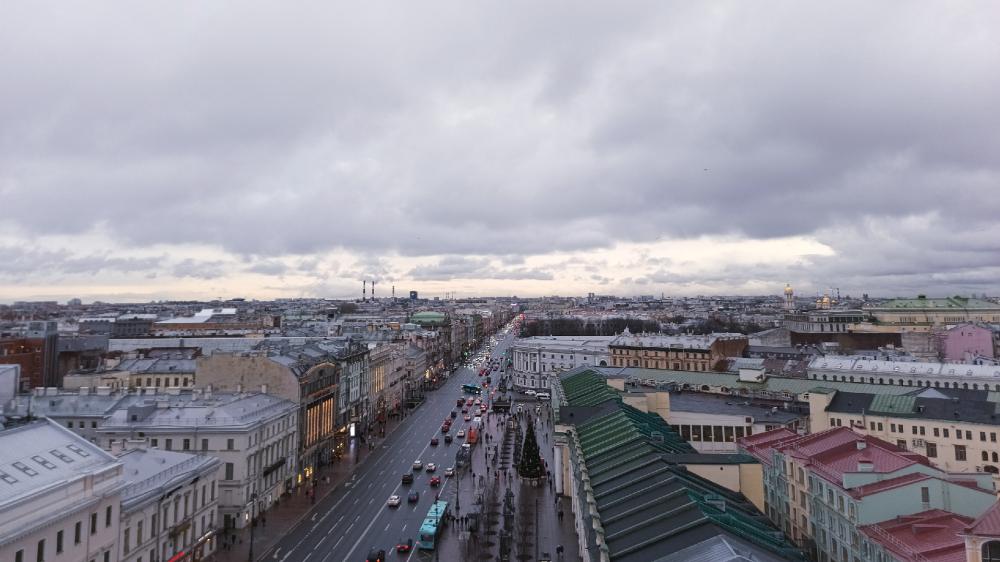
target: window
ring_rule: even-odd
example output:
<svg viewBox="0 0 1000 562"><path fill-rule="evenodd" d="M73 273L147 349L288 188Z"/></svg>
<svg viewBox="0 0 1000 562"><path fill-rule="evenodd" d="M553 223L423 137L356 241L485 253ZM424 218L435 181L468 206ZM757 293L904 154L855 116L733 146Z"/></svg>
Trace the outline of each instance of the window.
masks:
<svg viewBox="0 0 1000 562"><path fill-rule="evenodd" d="M128 553L131 547L130 542L130 534L131 528L125 528L123 535L123 551L126 555Z"/></svg>
<svg viewBox="0 0 1000 562"><path fill-rule="evenodd" d="M75 522L74 531L74 545L79 545L81 542L81 538L82 522Z"/></svg>
<svg viewBox="0 0 1000 562"><path fill-rule="evenodd" d="M877 423L878 431L883 431L884 427L882 422L879 422Z"/></svg>
<svg viewBox="0 0 1000 562"><path fill-rule="evenodd" d="M911 429L912 429L912 433L913 435L917 435L918 433L918 428L915 424Z"/></svg>
<svg viewBox="0 0 1000 562"><path fill-rule="evenodd" d="M103 561L106 562L110 562L110 551L105 551L103 557Z"/></svg>
<svg viewBox="0 0 1000 562"><path fill-rule="evenodd" d="M72 421L68 421L67 424L67 428L68 428L72 429L74 426L74 422Z"/></svg>
<svg viewBox="0 0 1000 562"><path fill-rule="evenodd" d="M183 442L183 450L187 451L190 450L190 439L184 439Z"/></svg>
<svg viewBox="0 0 1000 562"><path fill-rule="evenodd" d="M905 439L901 440L897 440L896 444L900 449L905 450L906 450L907 443Z"/></svg>
<svg viewBox="0 0 1000 562"><path fill-rule="evenodd" d="M112 523L112 506L107 506L106 510L106 514L105 521L106 528L110 527Z"/></svg>
<svg viewBox="0 0 1000 562"><path fill-rule="evenodd" d="M966 440L972 440L972 433L970 430L966 430L965 433L966 436Z"/></svg>
<svg viewBox="0 0 1000 562"><path fill-rule="evenodd" d="M949 436L949 429L945 428L943 429L942 430L942 434L944 438L948 438Z"/></svg>
<svg viewBox="0 0 1000 562"><path fill-rule="evenodd" d="M939 428L934 427L932 431L933 431L933 435L936 437L939 437Z"/></svg>
<svg viewBox="0 0 1000 562"><path fill-rule="evenodd" d="M165 440L165 449L169 451L170 450L172 450L172 439L169 439L169 438Z"/></svg>
<svg viewBox="0 0 1000 562"><path fill-rule="evenodd" d="M926 503L924 504L930 503L930 499L929 488L927 487L922 487L920 488L921 494L921 499L922 503Z"/></svg>
<svg viewBox="0 0 1000 562"><path fill-rule="evenodd" d="M45 540L43 539L38 541L37 546L37 562L44 562L45 548Z"/></svg>
<svg viewBox="0 0 1000 562"><path fill-rule="evenodd" d="M931 442L926 442L926 456L929 458L937 458L937 451L936 444Z"/></svg>
<svg viewBox="0 0 1000 562"><path fill-rule="evenodd" d="M985 442L986 440L986 432L980 432L980 441Z"/></svg>
<svg viewBox="0 0 1000 562"><path fill-rule="evenodd" d="M1000 541L991 541L984 544L981 548L982 558L982 562L1000 562Z"/></svg>
<svg viewBox="0 0 1000 562"><path fill-rule="evenodd" d="M234 439L227 439L227 450L234 450Z"/></svg>
<svg viewBox="0 0 1000 562"><path fill-rule="evenodd" d="M97 530L97 525L98 517L96 512L92 512L90 518L90 534L92 535L96 534Z"/></svg>
<svg viewBox="0 0 1000 562"><path fill-rule="evenodd" d="M982 451L982 455L981 456L983 461L989 461L989 456L987 452L986 451Z"/></svg>
<svg viewBox="0 0 1000 562"><path fill-rule="evenodd" d="M232 480L234 477L234 467L233 463L225 463L225 480Z"/></svg>
<svg viewBox="0 0 1000 562"><path fill-rule="evenodd" d="M208 451L208 439L202 439L202 451Z"/></svg>
<svg viewBox="0 0 1000 562"><path fill-rule="evenodd" d="M56 553L59 554L63 552L63 547L64 531L59 529L56 536Z"/></svg>
<svg viewBox="0 0 1000 562"><path fill-rule="evenodd" d="M24 562L24 553L23 549L19 550L15 553L15 562Z"/></svg>
<svg viewBox="0 0 1000 562"><path fill-rule="evenodd" d="M158 439L154 438L150 440L150 443L151 447L155 448L158 447Z"/></svg>
<svg viewBox="0 0 1000 562"><path fill-rule="evenodd" d="M955 460L960 461L967 461L966 451L966 447L963 445L955 445Z"/></svg>
<svg viewBox="0 0 1000 562"><path fill-rule="evenodd" d="M141 544L143 540L143 526L144 522L140 520L137 524L136 541L137 546Z"/></svg>

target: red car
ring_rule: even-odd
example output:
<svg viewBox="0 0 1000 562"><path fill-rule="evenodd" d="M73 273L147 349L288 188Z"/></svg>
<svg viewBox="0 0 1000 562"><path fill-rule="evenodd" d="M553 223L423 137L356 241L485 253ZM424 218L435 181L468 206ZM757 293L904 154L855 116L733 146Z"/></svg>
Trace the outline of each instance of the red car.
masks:
<svg viewBox="0 0 1000 562"><path fill-rule="evenodd" d="M449 425L451 424L446 424L441 427L441 432L442 434L450 432L449 431L451 426Z"/></svg>
<svg viewBox="0 0 1000 562"><path fill-rule="evenodd" d="M439 441L437 437L433 437L430 442L430 445L433 446L437 446L439 443Z"/></svg>
<svg viewBox="0 0 1000 562"><path fill-rule="evenodd" d="M406 543L400 543L396 545L396 551L400 553L406 553L411 551L413 541L411 537Z"/></svg>
<svg viewBox="0 0 1000 562"><path fill-rule="evenodd" d="M435 476L430 479L430 486L435 487L439 486L441 482L440 477L436 476Z"/></svg>

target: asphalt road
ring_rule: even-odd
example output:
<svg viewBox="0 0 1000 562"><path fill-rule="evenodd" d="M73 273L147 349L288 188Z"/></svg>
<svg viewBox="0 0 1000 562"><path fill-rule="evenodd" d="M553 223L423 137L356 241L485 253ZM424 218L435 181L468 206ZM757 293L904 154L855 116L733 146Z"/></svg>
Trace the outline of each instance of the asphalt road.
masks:
<svg viewBox="0 0 1000 562"><path fill-rule="evenodd" d="M444 476L445 468L454 466L455 455L464 441L458 438L446 445L439 428L456 406L456 398L462 394L461 385L468 383L480 384L479 370L457 369L439 390L427 392L425 402L401 424L359 468L350 483L332 493L317 504L313 511L265 556L276 561L319 562L363 561L371 549L385 549L388 559L414 561L429 557L428 553L415 550L408 555L393 553L394 545L412 538L415 544L419 528L438 490L428 485L432 475L425 471L413 472L415 479L412 485L402 485L401 476L411 471L414 460L438 464L436 475L442 478L441 494L454 483ZM492 353L492 357L501 357L514 335L508 334L499 341ZM459 429L468 427L460 412L453 424L450 434L455 435ZM395 493L404 501L399 507L387 507L387 499ZM420 495L418 503L407 503L407 493L415 489ZM430 446L431 437L438 437L440 445Z"/></svg>

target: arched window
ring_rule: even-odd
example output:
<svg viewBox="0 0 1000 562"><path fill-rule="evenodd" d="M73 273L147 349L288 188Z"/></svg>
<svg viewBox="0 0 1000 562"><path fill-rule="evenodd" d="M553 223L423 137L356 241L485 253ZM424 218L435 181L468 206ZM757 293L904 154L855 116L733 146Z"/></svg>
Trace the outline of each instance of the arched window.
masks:
<svg viewBox="0 0 1000 562"><path fill-rule="evenodd" d="M984 465L983 467L983 471L987 473L996 474L1000 473L1000 471L997 467L990 465Z"/></svg>
<svg viewBox="0 0 1000 562"><path fill-rule="evenodd" d="M1000 562L1000 541L991 541L983 544L981 551L982 553L982 562Z"/></svg>
<svg viewBox="0 0 1000 562"><path fill-rule="evenodd" d="M877 383L881 384L885 384L884 380L883 378L879 378L879 382Z"/></svg>
<svg viewBox="0 0 1000 562"><path fill-rule="evenodd" d="M601 360L599 364L599 366L605 367L607 366L607 362L605 360Z"/></svg>
<svg viewBox="0 0 1000 562"><path fill-rule="evenodd" d="M827 379L827 375L824 374L822 377L822 378L825 382Z"/></svg>
<svg viewBox="0 0 1000 562"><path fill-rule="evenodd" d="M969 387L968 383L963 383L963 389L968 389Z"/></svg>
<svg viewBox="0 0 1000 562"><path fill-rule="evenodd" d="M850 376L850 382L855 382L855 380L853 376Z"/></svg>

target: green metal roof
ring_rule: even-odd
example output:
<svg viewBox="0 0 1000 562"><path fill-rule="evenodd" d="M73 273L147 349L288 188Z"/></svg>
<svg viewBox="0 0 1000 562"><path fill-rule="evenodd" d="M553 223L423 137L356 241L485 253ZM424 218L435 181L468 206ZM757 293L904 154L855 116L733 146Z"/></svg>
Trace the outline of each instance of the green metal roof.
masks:
<svg viewBox="0 0 1000 562"><path fill-rule="evenodd" d="M916 403L916 396L896 396L880 394L873 397L872 401L869 407L871 412L886 413L911 413Z"/></svg>
<svg viewBox="0 0 1000 562"><path fill-rule="evenodd" d="M969 309L1000 309L1000 305L992 302L979 299L967 298L959 296L954 297L932 298L895 299L871 308L877 309L952 309L956 310Z"/></svg>
<svg viewBox="0 0 1000 562"><path fill-rule="evenodd" d="M618 392L608 386L605 378L590 370L585 370L566 377L560 380L565 398L569 406L593 406L609 400L621 400Z"/></svg>

